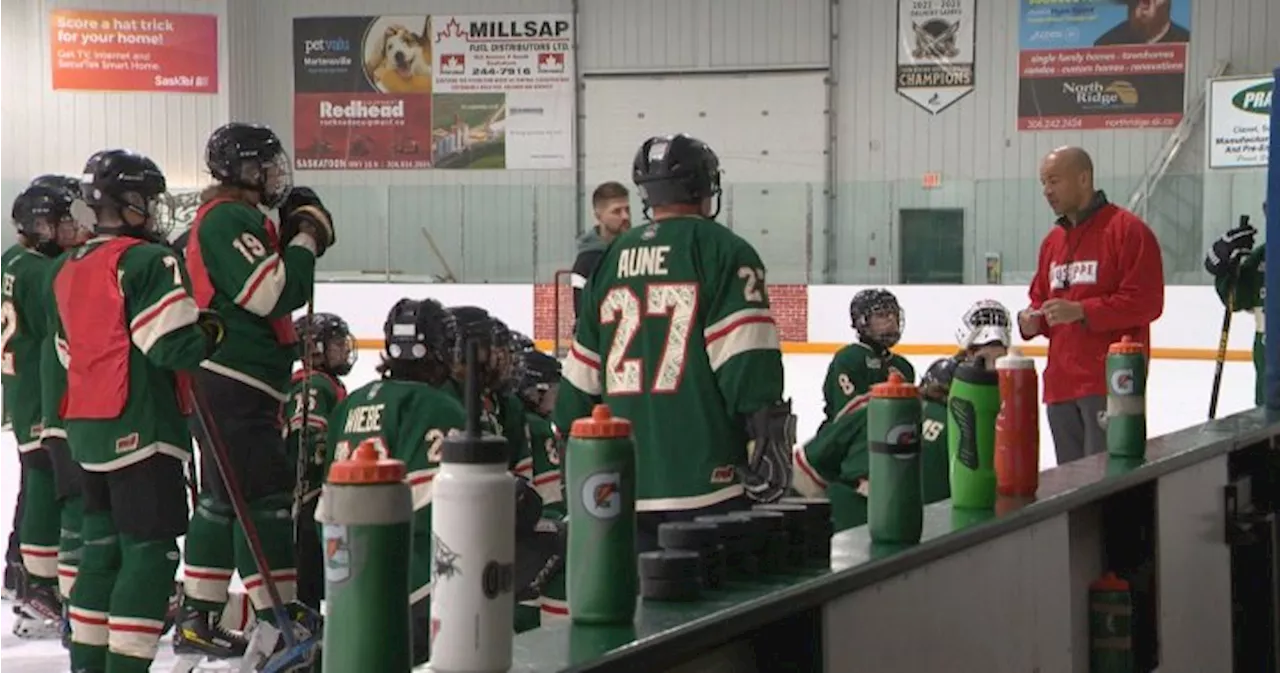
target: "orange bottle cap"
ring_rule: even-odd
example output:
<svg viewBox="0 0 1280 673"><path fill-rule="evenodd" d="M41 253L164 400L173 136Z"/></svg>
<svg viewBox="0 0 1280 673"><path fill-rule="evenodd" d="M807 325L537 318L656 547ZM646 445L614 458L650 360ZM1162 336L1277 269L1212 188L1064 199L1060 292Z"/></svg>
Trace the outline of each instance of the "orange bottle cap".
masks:
<svg viewBox="0 0 1280 673"><path fill-rule="evenodd" d="M330 467L327 482L333 484L365 485L398 483L403 481L406 475L406 467L403 461L382 457L374 440L364 440L347 460L336 462Z"/></svg>
<svg viewBox="0 0 1280 673"><path fill-rule="evenodd" d="M1131 589L1129 583L1112 572L1108 572L1103 576L1090 584L1090 590L1094 591L1117 592L1127 592Z"/></svg>
<svg viewBox="0 0 1280 673"><path fill-rule="evenodd" d="M629 420L613 417L608 405L598 404L593 408L591 417L576 419L571 426L570 436L576 438L603 439L631 437L632 425Z"/></svg>
<svg viewBox="0 0 1280 673"><path fill-rule="evenodd" d="M1126 335L1118 342L1110 344L1108 352L1111 354L1140 354L1144 352L1144 344L1132 340L1130 336Z"/></svg>
<svg viewBox="0 0 1280 673"><path fill-rule="evenodd" d="M891 371L886 382L873 385L871 389L871 395L875 398L905 399L918 397L918 388L910 382L905 381L900 373L896 371Z"/></svg>

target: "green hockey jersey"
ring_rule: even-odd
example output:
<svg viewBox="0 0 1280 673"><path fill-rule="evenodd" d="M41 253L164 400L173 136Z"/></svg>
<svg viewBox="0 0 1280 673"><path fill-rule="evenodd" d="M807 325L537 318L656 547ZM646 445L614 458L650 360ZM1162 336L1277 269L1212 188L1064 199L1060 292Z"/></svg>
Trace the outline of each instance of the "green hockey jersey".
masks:
<svg viewBox="0 0 1280 673"><path fill-rule="evenodd" d="M535 413L526 411L525 424L531 456L532 484L543 500L543 518L561 520L566 516L559 450L556 439L556 431L550 420Z"/></svg>
<svg viewBox="0 0 1280 673"><path fill-rule="evenodd" d="M57 310L52 326L67 345L68 391L65 425L73 456L87 471L110 471L126 467L158 453L185 460L190 456L190 438L187 422L179 403L175 371L194 369L207 356L208 342L205 332L196 325L198 311L178 258L165 246L100 236L55 261L54 282ZM127 381L104 376L102 372L114 372L119 365L127 370ZM115 285L103 280L114 277Z"/></svg>
<svg viewBox="0 0 1280 673"><path fill-rule="evenodd" d="M931 400L924 400L922 411L921 438L922 490L923 502L927 504L950 498L950 472L946 430L947 422L947 409L945 404Z"/></svg>
<svg viewBox="0 0 1280 673"><path fill-rule="evenodd" d="M898 371L906 382L914 382L914 368L907 359L890 351L879 351L863 343L854 342L838 350L830 363L823 385L824 407L824 420L820 427L830 423L839 417L864 407L870 399L871 386L886 381L892 371Z"/></svg>
<svg viewBox="0 0 1280 673"><path fill-rule="evenodd" d="M1255 404L1262 405L1265 400L1264 386L1265 380L1265 317L1264 313L1265 287L1265 244L1257 247L1241 261L1233 289L1230 276L1219 277L1215 279L1215 288L1224 305L1230 300L1235 311L1248 311L1253 313L1255 322L1255 336L1252 352L1252 357L1255 370Z"/></svg>
<svg viewBox="0 0 1280 673"><path fill-rule="evenodd" d="M783 371L778 332L770 309L763 262L752 246L728 228L704 218L674 218L631 229L609 246L582 293L574 339L563 373L554 418L557 427L568 429L575 419L589 416L594 403L604 401L616 416L632 421L638 460L638 509L642 511L686 510L704 508L744 494L734 469L747 461L745 417L783 398Z"/></svg>
<svg viewBox="0 0 1280 673"><path fill-rule="evenodd" d="M6 250L0 258L3 269L3 291L0 303L0 382L3 387L3 401L5 412L11 422L20 453L40 448L41 422L41 390L40 365L43 340L47 330L47 322L44 299L47 268L51 260L37 251L15 244Z"/></svg>
<svg viewBox="0 0 1280 673"><path fill-rule="evenodd" d="M465 429L465 410L452 393L425 383L399 380L378 380L355 390L335 407L330 417L327 446L323 470L325 474L334 461L347 459L363 440L374 440L384 455L403 461L407 471L406 480L412 491L414 511L411 571L411 604L429 596L431 576L431 505L433 480L437 473L445 436Z"/></svg>
<svg viewBox="0 0 1280 673"><path fill-rule="evenodd" d="M299 243L279 247L273 239L264 213L240 201L226 201L210 207L197 226L198 260L188 247L187 262L192 272L197 299L203 302L206 284L212 288L208 306L222 315L226 325L226 341L202 367L262 390L285 402L293 363L297 356L297 346L282 343L272 322L286 321L312 297L316 260L314 251L302 243L311 243L307 237L299 237Z"/></svg>
<svg viewBox="0 0 1280 673"><path fill-rule="evenodd" d="M304 370L297 370L292 377L288 400L281 408L286 417L282 425L290 465L297 465L299 449L305 451L307 456L306 470L302 476L302 484L307 490L319 488L324 478L322 468L330 417L334 409L347 395L345 388L339 380L326 373L313 370L308 378ZM309 399L309 403L304 411L304 399ZM307 428L303 430L304 416Z"/></svg>
<svg viewBox="0 0 1280 673"><path fill-rule="evenodd" d="M61 416L61 405L67 386L67 373L63 362L67 355L67 343L57 335L56 322L57 310L56 297L53 291L53 283L54 277L64 258L70 255L71 251L62 253L48 268L45 277L43 298L47 323L46 335L41 344L40 374L41 378L41 409L42 437L66 438L65 424Z"/></svg>

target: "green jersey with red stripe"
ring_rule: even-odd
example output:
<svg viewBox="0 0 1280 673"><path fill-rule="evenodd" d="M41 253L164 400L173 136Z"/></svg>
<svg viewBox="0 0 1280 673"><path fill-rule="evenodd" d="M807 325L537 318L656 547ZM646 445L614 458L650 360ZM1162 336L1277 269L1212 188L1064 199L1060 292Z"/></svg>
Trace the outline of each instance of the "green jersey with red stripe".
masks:
<svg viewBox="0 0 1280 673"><path fill-rule="evenodd" d="M293 375L289 399L282 407L282 413L287 415L282 424L290 465L296 465L298 449L303 449L309 457L306 472L302 477L307 488L319 488L324 476L320 471L321 464L312 457L324 455L324 441L327 436L330 417L334 409L347 395L346 389L338 379L324 372L312 370L308 378L306 370L297 370ZM309 400L304 413L304 398ZM304 420L307 427L306 432L302 431Z"/></svg>
<svg viewBox="0 0 1280 673"><path fill-rule="evenodd" d="M752 245L729 229L709 219L686 217L664 220L632 229L610 244L582 293L574 341L567 359L553 417L558 428L569 429L574 419L589 416L593 403L607 403L615 416L631 420L638 459L638 507L642 512L701 509L745 494L734 469L747 461L746 416L782 400L783 372L778 332L770 308L763 263Z"/></svg>
<svg viewBox="0 0 1280 673"><path fill-rule="evenodd" d="M907 359L890 351L877 349L857 341L845 346L836 353L829 365L823 386L824 406L824 420L820 427L833 422L839 417L863 407L869 401L871 386L887 381L890 372L898 371L906 382L914 382L914 368Z"/></svg>
<svg viewBox="0 0 1280 673"><path fill-rule="evenodd" d="M52 260L36 251L16 243L4 252L0 263L3 267L3 294L0 298L0 356L3 360L1 375L5 416L11 423L21 453L39 448L42 429L40 404L41 396L40 368L42 345L47 329L45 304L46 274Z"/></svg>

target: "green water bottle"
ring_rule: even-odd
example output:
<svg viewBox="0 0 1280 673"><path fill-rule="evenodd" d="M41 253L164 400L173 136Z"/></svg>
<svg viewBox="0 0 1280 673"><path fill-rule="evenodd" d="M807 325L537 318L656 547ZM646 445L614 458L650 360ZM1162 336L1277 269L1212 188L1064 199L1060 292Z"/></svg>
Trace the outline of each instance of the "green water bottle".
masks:
<svg viewBox="0 0 1280 673"><path fill-rule="evenodd" d="M1136 669L1132 648L1132 602L1129 584L1111 572L1092 583L1089 588L1090 600L1090 673L1131 673Z"/></svg>
<svg viewBox="0 0 1280 673"><path fill-rule="evenodd" d="M922 410L917 388L894 370L886 382L872 386L867 415L869 466L868 527L872 541L878 543L913 544L920 542L923 522L921 443L920 433Z"/></svg>
<svg viewBox="0 0 1280 673"><path fill-rule="evenodd" d="M412 494L404 480L407 469L402 461L382 458L373 442L362 443L348 460L336 462L331 466L315 518L323 525L327 614L324 625L322 671L331 673L365 670L395 673L412 669L411 622L409 607L411 543Z"/></svg>
<svg viewBox="0 0 1280 673"><path fill-rule="evenodd" d="M1106 361L1107 394L1107 448L1110 456L1129 458L1144 458L1147 436L1145 401L1146 365L1144 345L1134 341L1128 336L1123 336L1120 342L1111 344Z"/></svg>
<svg viewBox="0 0 1280 673"><path fill-rule="evenodd" d="M629 624L633 622L638 593L638 577L636 535L636 456L630 421L613 417L607 405L595 405L591 417L573 421L566 449L566 496L569 507L569 525L567 559L567 599L570 617L576 624Z"/></svg>
<svg viewBox="0 0 1280 673"><path fill-rule="evenodd" d="M995 470L995 429L1001 403L998 374L979 363L964 363L956 369L949 394L947 417L947 435L953 508L967 509L991 509L995 505L997 480Z"/></svg>

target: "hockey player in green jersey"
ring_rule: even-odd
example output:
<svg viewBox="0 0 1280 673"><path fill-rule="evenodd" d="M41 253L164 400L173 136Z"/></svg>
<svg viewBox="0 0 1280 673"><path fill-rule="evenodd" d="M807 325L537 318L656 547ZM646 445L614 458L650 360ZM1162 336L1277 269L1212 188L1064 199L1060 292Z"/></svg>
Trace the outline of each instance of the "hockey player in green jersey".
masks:
<svg viewBox="0 0 1280 673"><path fill-rule="evenodd" d="M83 196L95 214L95 238L55 262L53 287L57 310L52 325L66 346L67 389L62 408L68 442L83 471L82 561L71 597L71 669L78 672L141 673L150 669L163 628L179 558L176 539L186 531L188 513L184 463L191 456L180 372L193 369L215 352L226 330L215 312L198 310L181 266L169 247L152 243L159 238L153 217L157 200L165 191L165 178L152 160L123 149L105 154L87 168Z"/></svg>
<svg viewBox="0 0 1280 673"><path fill-rule="evenodd" d="M298 557L298 600L318 611L324 592L323 552L314 522L316 501L325 477L323 469L328 421L334 407L346 397L347 392L340 378L350 373L357 356L353 337L346 321L331 313L315 313L295 320L294 326L302 344L312 349L300 369L294 372L288 401L283 408L286 415L286 451L298 477L294 493L295 546Z"/></svg>
<svg viewBox="0 0 1280 673"><path fill-rule="evenodd" d="M1213 276L1216 291L1222 302L1235 311L1248 311L1253 313L1256 325L1252 356L1255 372L1255 404L1260 406L1264 403L1265 363L1264 335L1265 323L1264 309L1265 289L1265 244L1254 247L1257 230L1248 223L1228 231L1212 245L1205 258L1205 268ZM1263 215L1267 216L1267 204L1263 203Z"/></svg>
<svg viewBox="0 0 1280 673"><path fill-rule="evenodd" d="M290 158L274 131L262 126L232 122L214 131L206 146L206 165L216 183L204 192L183 254L197 304L217 310L227 322L227 338L220 350L194 373L194 384L208 405L207 418L218 427L229 462L250 511L285 611L299 629L318 630L314 613L297 601L291 511L296 468L288 459L280 423L280 406L286 399L298 343L291 316L312 298L316 260L334 243L333 219L312 190L292 186ZM196 424L196 438L201 447L201 493L186 541L184 604L174 642L175 651L221 657L243 654L246 640L221 628L219 622L233 570L238 572L260 620L275 621L270 598L209 449L209 443ZM266 211L278 208L281 220L279 229Z"/></svg>
<svg viewBox="0 0 1280 673"><path fill-rule="evenodd" d="M764 265L752 245L716 221L721 191L719 158L704 142L682 134L646 139L633 160L633 178L652 221L624 233L609 246L582 293L575 332L553 418L558 428L567 428L600 401L610 406L615 416L632 421L638 461L638 545L641 551L655 549L659 523L748 507L751 499L767 502L781 497L790 483L794 424L789 402L783 402L783 370L777 328L770 310Z"/></svg>
<svg viewBox="0 0 1280 673"><path fill-rule="evenodd" d="M459 357L455 364L452 389L461 403L465 374L465 365L459 355L465 352L465 341L477 338L480 342L480 360L485 364L482 379L484 404L482 422L484 431L500 435L507 439L513 473L526 479L532 479L532 464L525 425L524 405L511 389L510 382L513 362L511 332L505 324L482 308L473 306L457 306L448 309L455 319L459 341L457 348Z"/></svg>
<svg viewBox="0 0 1280 673"><path fill-rule="evenodd" d="M17 528L23 571L19 575L19 615L13 632L24 637L46 637L56 635L62 622L62 602L57 588L60 523L56 476L53 461L41 438L44 431L41 401L43 393L42 360L48 329L48 273L53 257L77 242L79 229L70 211L79 193L46 180L31 185L16 198L11 215L21 240L3 254L3 296L0 302L0 317L3 323L3 370L4 406L10 416L19 451L21 515Z"/></svg>
<svg viewBox="0 0 1280 673"><path fill-rule="evenodd" d="M906 381L914 381L914 369L907 359L891 351L901 337L904 325L904 314L896 296L886 289L870 289L860 291L852 298L849 309L851 324L859 340L838 350L828 368L823 385L824 407L824 426L847 414L865 406L869 400L870 386L887 380L890 372L897 370Z"/></svg>
<svg viewBox="0 0 1280 673"><path fill-rule="evenodd" d="M416 665L429 659L431 563L431 509L432 487L444 438L465 428L465 408L449 388L456 355L456 336L454 318L436 301L402 299L392 308L384 325L383 363L379 366L381 378L352 392L333 409L326 448L325 473L334 461L346 459L362 441L374 440L386 455L405 462L408 482L412 490L414 511L410 595L414 659Z"/></svg>

